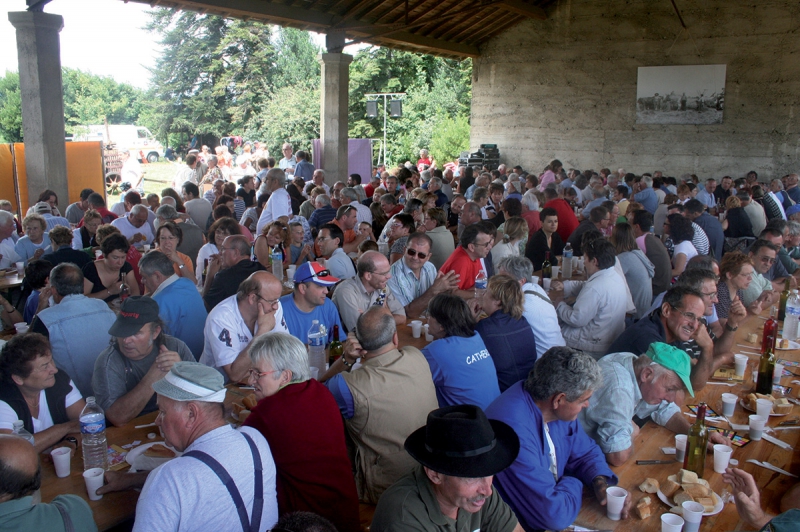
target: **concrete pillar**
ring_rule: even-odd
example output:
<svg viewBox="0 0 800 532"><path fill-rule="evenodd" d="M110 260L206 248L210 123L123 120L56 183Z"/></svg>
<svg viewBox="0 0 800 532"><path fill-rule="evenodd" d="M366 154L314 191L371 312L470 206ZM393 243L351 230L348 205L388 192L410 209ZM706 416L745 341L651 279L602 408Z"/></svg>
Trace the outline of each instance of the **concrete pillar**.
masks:
<svg viewBox="0 0 800 532"><path fill-rule="evenodd" d="M57 193L62 214L69 202L66 167L65 133L59 33L63 27L62 16L41 12L9 12L8 19L16 29L22 109L22 115L28 194L32 203L44 189L50 189Z"/></svg>
<svg viewBox="0 0 800 532"><path fill-rule="evenodd" d="M348 112L349 90L349 66L353 59L351 55L340 53L322 53L319 59L321 66L322 85L321 96L321 140L324 167L327 183L332 184L338 180L346 181L348 169Z"/></svg>

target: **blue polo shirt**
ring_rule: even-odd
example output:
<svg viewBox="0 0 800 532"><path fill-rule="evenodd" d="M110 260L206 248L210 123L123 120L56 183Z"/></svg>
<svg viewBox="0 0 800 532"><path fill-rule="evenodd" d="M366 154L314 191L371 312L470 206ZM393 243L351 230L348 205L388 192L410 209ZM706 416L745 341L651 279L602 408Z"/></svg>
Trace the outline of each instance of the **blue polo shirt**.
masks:
<svg viewBox="0 0 800 532"><path fill-rule="evenodd" d="M334 303L330 299L326 298L324 304L316 307L310 312L305 312L299 309L295 303L293 298L293 294L289 294L280 298L285 321L291 335L299 339L302 343L306 344L308 340L308 332L312 325L313 320L317 320L328 329L328 342L332 341L333 337L333 329L334 325L338 325L340 329L340 335L339 340L344 341L345 334L338 311Z"/></svg>

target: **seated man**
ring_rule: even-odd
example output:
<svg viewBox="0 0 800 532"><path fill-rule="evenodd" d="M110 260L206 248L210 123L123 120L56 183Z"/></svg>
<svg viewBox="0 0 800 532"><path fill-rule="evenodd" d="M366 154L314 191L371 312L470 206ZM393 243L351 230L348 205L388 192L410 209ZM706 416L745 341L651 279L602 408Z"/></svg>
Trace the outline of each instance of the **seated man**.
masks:
<svg viewBox="0 0 800 532"><path fill-rule="evenodd" d="M330 223L322 226L317 237L316 242L320 252L320 257L324 257L326 266L333 276L339 279L348 279L355 277L356 273L353 262L343 249L344 237L341 229L337 224Z"/></svg>
<svg viewBox="0 0 800 532"><path fill-rule="evenodd" d="M783 286L770 280L766 276L777 260L778 246L765 239L757 239L748 251L748 255L753 265L753 272L751 282L745 290L742 302L748 308L759 303L762 309L770 307L779 301ZM753 307L754 311L758 307Z"/></svg>
<svg viewBox="0 0 800 532"><path fill-rule="evenodd" d="M194 357L184 342L164 333L158 305L152 298L145 296L131 296L123 302L118 316L108 332L113 338L112 343L96 358L92 383L97 404L105 410L106 419L116 426L122 426L136 417L157 410L156 399L151 385L163 377L179 361L194 361Z"/></svg>
<svg viewBox="0 0 800 532"><path fill-rule="evenodd" d="M530 283L529 280L533 272L533 266L530 260L525 257L516 257L510 256L500 260L497 265L497 273L509 275L521 285L524 297L524 309L523 314L532 329L536 345L537 358L540 358L549 348L565 345L554 304L549 298L548 294L537 284Z"/></svg>
<svg viewBox="0 0 800 532"><path fill-rule="evenodd" d="M587 407L579 416L583 428L599 445L611 465L618 466L624 464L634 452L634 439L639 429L633 420L634 416L644 420L651 417L654 422L678 434L686 434L691 425L675 402L686 390L694 398L694 393L690 379L691 362L687 354L678 348L659 342L653 342L645 354L638 356L629 352L612 353L602 358L599 363L603 379L603 387L592 396ZM727 443L726 439L716 432L711 432L708 442Z"/></svg>
<svg viewBox="0 0 800 532"><path fill-rule="evenodd" d="M458 289L453 292L464 299L472 299L475 295L474 287L476 277L481 270L489 274L485 261L491 251L493 238L481 224L475 223L466 226L460 237L460 244L442 266L440 271L445 274L452 271L459 275Z"/></svg>
<svg viewBox="0 0 800 532"><path fill-rule="evenodd" d="M407 240L402 258L393 263L390 268L391 276L388 282L388 286L399 302L404 306L407 316L416 318L426 311L429 302L436 294L453 292L458 286L460 276L454 271L443 273L437 273L436 269L430 261L432 249L432 239L425 233L412 233Z"/></svg>
<svg viewBox="0 0 800 532"><path fill-rule="evenodd" d="M112 225L118 228L122 234L126 237L131 245L141 249L142 244L152 244L154 237L153 231L148 223L148 218L150 211L143 204L138 204L133 207L128 214L113 221Z"/></svg>
<svg viewBox="0 0 800 532"><path fill-rule="evenodd" d="M608 348L607 353L627 352L632 353L645 353L652 342L663 342L681 349L696 360L691 369L691 382L694 389L701 390L715 370L725 362L730 360L729 348L732 344L732 335L747 315L740 302L732 304L726 334L731 333L720 345L720 353L716 352L715 346L707 326L700 327L702 317L708 314L706 299L713 305L712 299L716 298L715 291L706 292L708 296L692 287L680 284L665 293L661 307L625 330Z"/></svg>
<svg viewBox="0 0 800 532"><path fill-rule="evenodd" d="M207 275L203 291L203 297L206 308L209 312L220 302L236 293L241 283L255 272L264 270L263 266L258 262L251 260L251 245L247 238L241 235L232 235L225 238L218 254L209 262Z"/></svg>
<svg viewBox="0 0 800 532"><path fill-rule="evenodd" d="M317 262L305 262L298 267L293 278L294 286L293 293L282 297L280 301L285 321L290 334L305 344L307 340L307 336L314 320L325 326L328 331L328 342L333 340L333 326L339 326L342 331L339 339L343 340L345 335L336 305L327 296L330 287L334 286L340 280L329 273L325 275L326 269Z"/></svg>
<svg viewBox="0 0 800 532"><path fill-rule="evenodd" d="M214 370L195 362L175 364L164 378L152 384L152 390L157 394L159 415L156 422L163 430L166 443L185 454L158 467L148 474L137 504L134 531L166 530L229 530L241 527L245 530L269 530L278 519L276 487L276 470L267 442L257 430L249 427L235 429L226 421L223 403L226 391L221 376Z"/></svg>
<svg viewBox="0 0 800 532"><path fill-rule="evenodd" d="M480 408L472 405L455 405L438 409L428 414L427 423L407 437L404 445L409 454L418 462L412 470L387 490L381 498L374 514L371 530L377 532L423 530L433 532L456 530L490 530L494 532L522 532L523 528L511 510L492 486L492 477L507 468L518 455L520 448L519 438L509 426L502 422L488 419Z"/></svg>
<svg viewBox="0 0 800 532"><path fill-rule="evenodd" d="M51 503L34 502L33 496L41 487L41 471L36 450L26 441L18 436L1 434L0 439L0 468L3 472L3 482L0 482L0 530L34 531L64 530L66 521L70 520L72 527L66 529L92 532L97 530L92 511L87 502L77 495L69 494L56 496Z"/></svg>
<svg viewBox="0 0 800 532"><path fill-rule="evenodd" d="M83 396L87 397L95 395L92 384L95 362L99 354L107 349L111 338L108 332L116 320L116 315L105 302L87 297L84 293L84 278L82 270L73 263L61 263L50 272L50 285L44 295L45 303L51 295L55 305L46 309L46 303L40 304L41 309L31 323L31 332L40 333L49 339L52 351L53 359L57 367L70 375Z"/></svg>
<svg viewBox="0 0 800 532"><path fill-rule="evenodd" d="M387 285L391 275L389 262L385 255L375 251L370 251L363 254L359 259L357 265L358 275L342 282L335 289L332 300L339 310L342 322L348 331L353 330L360 315L372 306L386 306L392 314L397 325L403 325L406 321L406 315L404 309Z"/></svg>
<svg viewBox="0 0 800 532"><path fill-rule="evenodd" d="M217 369L231 382L240 382L245 378L251 366L248 351L250 345L254 338L267 332L289 332L284 319L280 296L282 289L280 281L271 273L260 271L253 274L240 284L237 293L225 299L210 312L206 321L204 331L204 348L199 362Z"/></svg>
<svg viewBox="0 0 800 532"><path fill-rule="evenodd" d="M71 262L81 268L93 260L85 253L78 250L72 249L73 235L73 231L66 227L58 226L49 232L52 252L44 254L41 259L49 262L54 266L66 262Z"/></svg>
<svg viewBox="0 0 800 532"><path fill-rule="evenodd" d="M365 232L356 234L355 228L358 223L358 211L354 204L353 206L343 205L338 208L335 219L331 223L335 224L342 230L343 234L342 248L345 254L357 253L359 244L365 240L372 234Z"/></svg>
<svg viewBox="0 0 800 532"><path fill-rule="evenodd" d="M580 510L584 486L593 489L596 497L601 504L605 503L607 487L619 481L607 465L601 450L583 430L577 420L578 415L601 384L600 369L592 357L567 347L556 347L549 350L538 360L526 380L518 382L510 387L487 408L487 417L508 423L520 437L520 454L510 467L495 477L495 487L521 521L525 530L561 530L573 523ZM629 496L622 514L626 517L631 500Z"/></svg>
<svg viewBox="0 0 800 532"><path fill-rule="evenodd" d="M616 258L614 246L604 238L589 241L584 250L587 281L563 281L564 298L576 296L574 304L570 305L563 300L556 308L565 342L570 347L581 350L597 359L603 355L611 344L625 329L625 319L627 303L626 292L620 289L620 279L614 268ZM560 290L563 284L555 280L552 284L554 290Z"/></svg>
<svg viewBox="0 0 800 532"><path fill-rule="evenodd" d="M174 272L173 261L162 252L155 250L143 256L139 263L139 267L142 279L148 293L159 304L159 314L164 323L166 332L186 343L197 361L203 350L203 331L208 314L194 282L188 278L180 277Z"/></svg>
<svg viewBox="0 0 800 532"><path fill-rule="evenodd" d="M356 334L350 334L343 354L321 378L332 393L345 420L345 428L357 448L354 467L359 499L367 504L376 504L385 490L413 468L414 460L404 451L403 443L409 435L423 424L428 413L438 407L437 399L429 366L421 352L413 347L398 348L398 339L395 322L391 314L381 307L370 307L357 320ZM358 357L362 362L362 366L350 372Z"/></svg>

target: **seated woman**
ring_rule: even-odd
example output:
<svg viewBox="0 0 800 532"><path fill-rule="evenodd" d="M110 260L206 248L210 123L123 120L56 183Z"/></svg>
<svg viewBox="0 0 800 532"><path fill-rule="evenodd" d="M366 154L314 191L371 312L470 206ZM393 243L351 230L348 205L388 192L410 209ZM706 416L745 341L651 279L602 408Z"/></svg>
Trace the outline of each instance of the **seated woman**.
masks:
<svg viewBox="0 0 800 532"><path fill-rule="evenodd" d="M257 223L266 204L270 196L262 194L257 197L257 202L255 206L246 209L240 220L240 224L248 229L252 233L256 233L257 227Z"/></svg>
<svg viewBox="0 0 800 532"><path fill-rule="evenodd" d="M271 272L271 251L277 246L281 254L281 260L288 267L290 257L285 250L290 248L292 241L288 226L277 219L264 227L261 234L256 239L254 245L254 254L257 261Z"/></svg>
<svg viewBox="0 0 800 532"><path fill-rule="evenodd" d="M558 216L556 210L551 207L547 207L542 209L539 214L542 226L528 241L525 252L525 256L532 262L535 271L540 270L544 261L546 253L550 253L549 258L551 265L555 266L559 265L556 257L562 254L564 245L563 241L557 232L558 226Z"/></svg>
<svg viewBox="0 0 800 532"><path fill-rule="evenodd" d="M227 217L223 217L213 223L210 228L208 234L208 242L202 246L198 254L197 260L196 279L198 286L202 287L204 284L204 274L207 267L207 262L220 253L220 249L225 238L232 235L241 235L241 226L233 218Z"/></svg>
<svg viewBox="0 0 800 532"><path fill-rule="evenodd" d="M740 199L736 196L731 196L725 200L725 218L722 222L722 226L726 238L731 238L754 237L752 225L750 218L741 205Z"/></svg>
<svg viewBox="0 0 800 532"><path fill-rule="evenodd" d="M89 255L94 256L93 249L98 246L96 239L96 233L102 222L102 217L96 210L89 210L84 215L83 224L78 230L74 230L73 235L73 241L72 245L73 249L85 251Z"/></svg>
<svg viewBox="0 0 800 532"><path fill-rule="evenodd" d="M737 298L743 302L744 291L751 284L754 268L751 259L746 255L738 251L726 253L720 263L720 281L717 286L717 295L718 301L714 304L719 320L720 326L724 327L727 321L732 302Z"/></svg>
<svg viewBox="0 0 800 532"><path fill-rule="evenodd" d="M182 229L172 222L166 222L158 226L155 241L160 251L173 261L173 267L176 275L180 277L194 278L194 268L190 257L182 253L177 251L177 247L181 245L182 239Z"/></svg>
<svg viewBox="0 0 800 532"><path fill-rule="evenodd" d="M520 242L528 239L528 224L521 216L507 218L502 229L503 233L502 241L494 246L491 251L492 257L492 261L495 265L503 258L510 256L520 256Z"/></svg>
<svg viewBox="0 0 800 532"><path fill-rule="evenodd" d="M429 333L434 336L434 341L427 345L422 351L430 366L438 401L440 407L459 404L473 404L485 409L500 393L495 366L491 356L480 335L475 330L475 319L471 310L462 298L449 294L438 294L429 302Z"/></svg>
<svg viewBox="0 0 800 532"><path fill-rule="evenodd" d="M335 399L324 385L310 377L306 347L301 341L286 333L267 333L254 340L248 352L253 366L249 375L249 383L253 386L258 403L243 423L260 431L269 444L277 471L276 483L279 514L297 511L311 511L328 519L340 530L359 530L359 502L345 442L343 421Z"/></svg>
<svg viewBox="0 0 800 532"><path fill-rule="evenodd" d="M15 251L19 256L19 260L26 264L31 260L41 258L42 255L51 252L50 240L47 231L47 222L40 214L30 214L23 219L22 224L25 234L15 243Z"/></svg>
<svg viewBox="0 0 800 532"><path fill-rule="evenodd" d="M85 406L85 402L74 383L66 373L57 369L52 358L51 347L47 339L38 333L27 333L13 336L0 352L0 433L13 433L13 421L22 420L27 431L34 435L35 449L40 453L61 441L69 434L80 433L79 415Z"/></svg>
<svg viewBox="0 0 800 532"><path fill-rule="evenodd" d="M479 303L479 309L476 303L472 305L474 314L482 310L488 317L477 322L475 329L483 340L494 363L501 393L518 381L526 379L537 359L536 341L529 322L523 317L524 305L524 298L521 286L510 275L499 274L490 278L485 292Z"/></svg>
<svg viewBox="0 0 800 532"><path fill-rule="evenodd" d="M636 243L635 236L631 224L622 223L614 226L610 241L614 246L629 289L636 307L635 319L641 319L647 312L653 302L652 282L655 272L655 267L645 254L641 251Z"/></svg>
<svg viewBox="0 0 800 532"><path fill-rule="evenodd" d="M127 239L119 233L113 233L103 239L101 243L101 249L105 258L91 262L83 268L84 278L84 292L88 297L102 299L109 302L119 297L122 284L128 285L129 295L140 295L140 289L139 284L134 274L132 265L126 259L130 245Z"/></svg>
<svg viewBox="0 0 800 532"><path fill-rule="evenodd" d="M673 278L678 277L684 270L688 261L698 254L698 253L692 242L694 235L694 230L691 221L679 213L673 213L668 216L664 226L664 233L671 237L674 246L674 250L672 258L672 274Z"/></svg>

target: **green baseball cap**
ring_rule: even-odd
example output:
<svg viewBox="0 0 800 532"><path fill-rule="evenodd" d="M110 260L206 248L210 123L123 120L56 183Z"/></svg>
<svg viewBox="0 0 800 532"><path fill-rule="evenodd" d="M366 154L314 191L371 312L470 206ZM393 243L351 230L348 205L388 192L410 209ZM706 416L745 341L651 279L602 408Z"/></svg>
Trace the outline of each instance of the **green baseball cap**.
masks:
<svg viewBox="0 0 800 532"><path fill-rule="evenodd" d="M690 381L691 367L691 361L689 356L683 350L665 343L657 342L653 342L649 347L646 354L650 359L666 368L675 372L679 377L692 397L694 397L693 389Z"/></svg>

